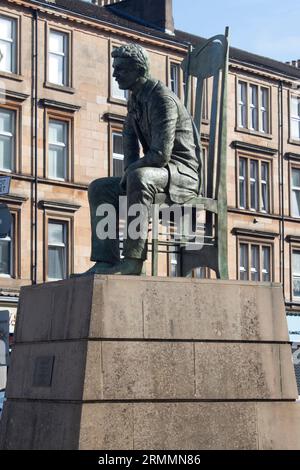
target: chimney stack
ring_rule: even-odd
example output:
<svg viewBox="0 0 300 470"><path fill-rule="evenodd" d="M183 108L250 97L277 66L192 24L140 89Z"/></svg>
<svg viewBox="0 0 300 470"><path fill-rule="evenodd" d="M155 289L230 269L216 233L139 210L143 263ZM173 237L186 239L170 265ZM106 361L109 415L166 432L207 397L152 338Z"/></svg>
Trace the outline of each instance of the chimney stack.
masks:
<svg viewBox="0 0 300 470"><path fill-rule="evenodd" d="M145 24L151 27L159 29L171 34L174 34L174 26L172 0L124 0L116 3L112 1L111 2L113 9L125 14L133 19L140 20Z"/></svg>
<svg viewBox="0 0 300 470"><path fill-rule="evenodd" d="M288 61L285 62L286 64L300 69L300 59L296 60Z"/></svg>

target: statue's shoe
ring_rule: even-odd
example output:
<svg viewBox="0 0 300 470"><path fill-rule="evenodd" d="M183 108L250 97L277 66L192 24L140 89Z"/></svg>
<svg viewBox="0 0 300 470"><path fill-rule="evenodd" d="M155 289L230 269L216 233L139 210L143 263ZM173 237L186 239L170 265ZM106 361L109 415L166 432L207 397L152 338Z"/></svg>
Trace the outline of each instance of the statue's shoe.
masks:
<svg viewBox="0 0 300 470"><path fill-rule="evenodd" d="M126 258L117 264L112 267L107 274L114 275L136 275L138 276L143 274L143 260L137 259L132 259Z"/></svg>
<svg viewBox="0 0 300 470"><path fill-rule="evenodd" d="M70 278L87 276L89 275L102 274L109 274L109 271L115 266L111 263L101 262L96 262L94 266L85 272L84 273L72 274L70 277Z"/></svg>

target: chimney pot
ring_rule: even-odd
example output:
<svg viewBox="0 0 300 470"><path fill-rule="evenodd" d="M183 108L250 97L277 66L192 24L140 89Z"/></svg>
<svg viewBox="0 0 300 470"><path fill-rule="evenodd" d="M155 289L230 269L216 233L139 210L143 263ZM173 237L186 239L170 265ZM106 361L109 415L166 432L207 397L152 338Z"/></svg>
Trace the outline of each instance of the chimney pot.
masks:
<svg viewBox="0 0 300 470"><path fill-rule="evenodd" d="M173 34L174 32L174 25L172 4L172 0L123 0L125 1L120 1L114 4L114 9L123 12L132 17L141 20L150 26L159 28L166 32Z"/></svg>

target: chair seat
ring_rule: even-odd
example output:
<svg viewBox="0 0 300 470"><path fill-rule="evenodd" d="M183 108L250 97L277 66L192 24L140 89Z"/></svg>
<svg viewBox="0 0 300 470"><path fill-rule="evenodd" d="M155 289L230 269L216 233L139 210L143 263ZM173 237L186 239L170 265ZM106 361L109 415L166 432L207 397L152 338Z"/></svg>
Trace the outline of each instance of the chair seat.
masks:
<svg viewBox="0 0 300 470"><path fill-rule="evenodd" d="M202 196L196 196L190 200L183 204L196 207L197 206L203 206L203 209L216 214L218 213L218 209L217 200L211 198L207 198ZM165 193L157 193L154 200L154 203L160 205L166 204L167 205L172 205L174 204L170 199L169 195Z"/></svg>

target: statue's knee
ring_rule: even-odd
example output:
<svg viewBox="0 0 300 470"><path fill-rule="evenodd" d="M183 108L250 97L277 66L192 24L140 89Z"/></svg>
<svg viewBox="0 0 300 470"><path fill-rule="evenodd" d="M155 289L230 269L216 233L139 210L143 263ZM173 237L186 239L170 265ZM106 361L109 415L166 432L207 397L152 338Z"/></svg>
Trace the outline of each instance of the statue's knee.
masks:
<svg viewBox="0 0 300 470"><path fill-rule="evenodd" d="M143 168L139 168L132 171L128 173L127 183L130 188L135 189L133 188L139 189L145 187L147 184L147 180L145 172Z"/></svg>

